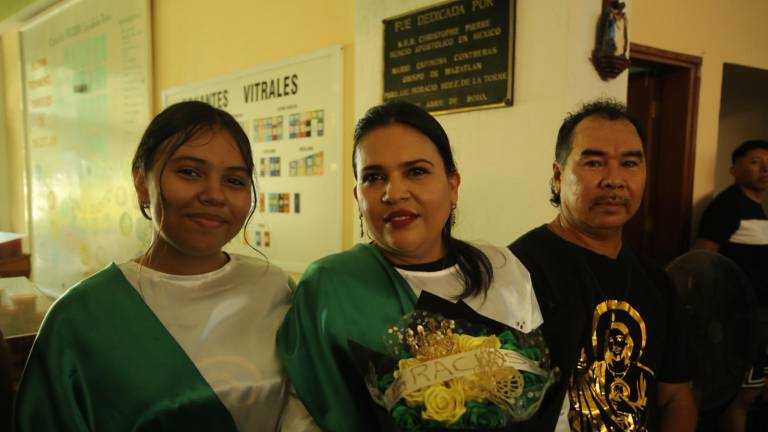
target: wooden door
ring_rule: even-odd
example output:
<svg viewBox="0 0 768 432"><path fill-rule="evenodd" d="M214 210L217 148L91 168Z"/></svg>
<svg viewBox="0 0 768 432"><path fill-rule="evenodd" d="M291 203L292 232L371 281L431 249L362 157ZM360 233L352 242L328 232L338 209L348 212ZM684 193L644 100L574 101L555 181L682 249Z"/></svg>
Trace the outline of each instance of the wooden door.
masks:
<svg viewBox="0 0 768 432"><path fill-rule="evenodd" d="M627 102L629 114L638 119L645 136L646 163L648 167L646 191L641 208L624 229L624 241L638 252L652 258L661 266L690 249L693 167L695 153L695 131L698 97L700 58L655 49L633 44L631 48L633 67L630 71Z"/></svg>
<svg viewBox="0 0 768 432"><path fill-rule="evenodd" d="M657 164L655 157L657 153L656 144L658 139L655 135L656 129L654 124L656 107L659 99L657 78L655 69L634 67L630 72L628 83L628 113L640 123L644 138L644 148L647 170L647 180L646 189L641 206L636 214L627 224L624 228L624 241L631 245L634 250L646 255L651 255L654 233L653 227L654 217L652 210L656 207L655 202L655 184Z"/></svg>

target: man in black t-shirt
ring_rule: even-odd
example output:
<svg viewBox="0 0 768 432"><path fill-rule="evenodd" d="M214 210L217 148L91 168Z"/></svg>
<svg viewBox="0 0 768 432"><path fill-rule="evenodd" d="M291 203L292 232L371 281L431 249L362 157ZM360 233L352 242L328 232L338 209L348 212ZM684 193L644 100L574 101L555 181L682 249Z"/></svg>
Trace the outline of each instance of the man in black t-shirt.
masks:
<svg viewBox="0 0 768 432"><path fill-rule="evenodd" d="M750 278L760 306L764 307L768 306L768 219L761 204L762 199L768 187L768 141L760 140L751 140L743 143L732 154L732 166L730 170L735 182L713 200L704 212L694 247L717 251L736 262ZM765 385L768 368L768 356L761 356L747 374L742 389L721 416L721 431L745 431L747 411Z"/></svg>
<svg viewBox="0 0 768 432"><path fill-rule="evenodd" d="M558 134L553 171L551 202L561 211L553 221L529 232L509 246L528 269L544 319L543 332L550 349L553 363L561 369L561 381L547 394L539 412L528 424L530 430L621 431L694 431L696 420L696 408L691 394L682 333L678 317L680 304L670 280L659 267L622 246L622 228L639 207L645 187L646 171L642 140L636 123L627 115L622 104L598 100L566 118ZM569 425L557 425L557 416L565 400L569 409Z"/></svg>
<svg viewBox="0 0 768 432"><path fill-rule="evenodd" d="M10 352L5 341L2 329L0 329L0 431L10 430L11 420L13 392L11 376L12 374L12 366Z"/></svg>

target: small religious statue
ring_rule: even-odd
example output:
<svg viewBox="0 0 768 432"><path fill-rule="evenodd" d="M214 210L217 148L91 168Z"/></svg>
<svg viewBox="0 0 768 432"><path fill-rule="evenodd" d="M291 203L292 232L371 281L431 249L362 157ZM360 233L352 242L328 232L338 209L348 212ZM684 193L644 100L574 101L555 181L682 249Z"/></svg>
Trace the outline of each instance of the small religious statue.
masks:
<svg viewBox="0 0 768 432"><path fill-rule="evenodd" d="M628 50L628 40L627 31L628 21L624 11L625 3L617 0L613 0L605 9L599 20L597 33L596 44L591 60L601 78L605 81L612 79L628 68L630 62L627 56Z"/></svg>

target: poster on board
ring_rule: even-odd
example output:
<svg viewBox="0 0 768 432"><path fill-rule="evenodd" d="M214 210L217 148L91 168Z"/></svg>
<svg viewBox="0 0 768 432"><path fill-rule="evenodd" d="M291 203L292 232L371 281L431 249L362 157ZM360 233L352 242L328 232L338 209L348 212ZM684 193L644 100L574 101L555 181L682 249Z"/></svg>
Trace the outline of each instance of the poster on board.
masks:
<svg viewBox="0 0 768 432"><path fill-rule="evenodd" d="M33 281L45 291L55 296L79 280L100 270L112 261L121 262L136 256L148 246L151 225L139 214L130 171L131 159L151 115L151 54L148 0L129 0L114 2L95 0L74 0L56 5L27 24L20 31L23 81Z"/></svg>
<svg viewBox="0 0 768 432"><path fill-rule="evenodd" d="M163 92L163 106L186 100L203 101L230 113L239 121L251 140L257 183L257 198L254 216L239 235L225 248L231 252L253 254L263 253L272 262L288 271L302 273L309 263L323 256L340 251L342 246L341 195L341 178L342 52L341 47L333 47L310 54L218 78L170 89Z"/></svg>

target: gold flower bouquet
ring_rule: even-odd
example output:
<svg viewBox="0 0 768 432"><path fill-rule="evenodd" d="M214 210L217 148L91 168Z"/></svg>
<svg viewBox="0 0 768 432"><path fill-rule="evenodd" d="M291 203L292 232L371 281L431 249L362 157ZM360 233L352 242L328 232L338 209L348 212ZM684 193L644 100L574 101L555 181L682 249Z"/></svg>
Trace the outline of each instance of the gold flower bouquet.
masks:
<svg viewBox="0 0 768 432"><path fill-rule="evenodd" d="M475 430L504 429L509 423L528 419L536 412L547 389L557 378L557 372L549 369L549 354L539 329L526 334L488 319L493 325L484 325L462 319L448 319L437 313L418 310L404 317L399 325L389 328L385 337L390 361L380 363L377 369L371 361L367 378L368 389L375 401L387 410L397 426L404 431L422 431L442 429Z"/></svg>

